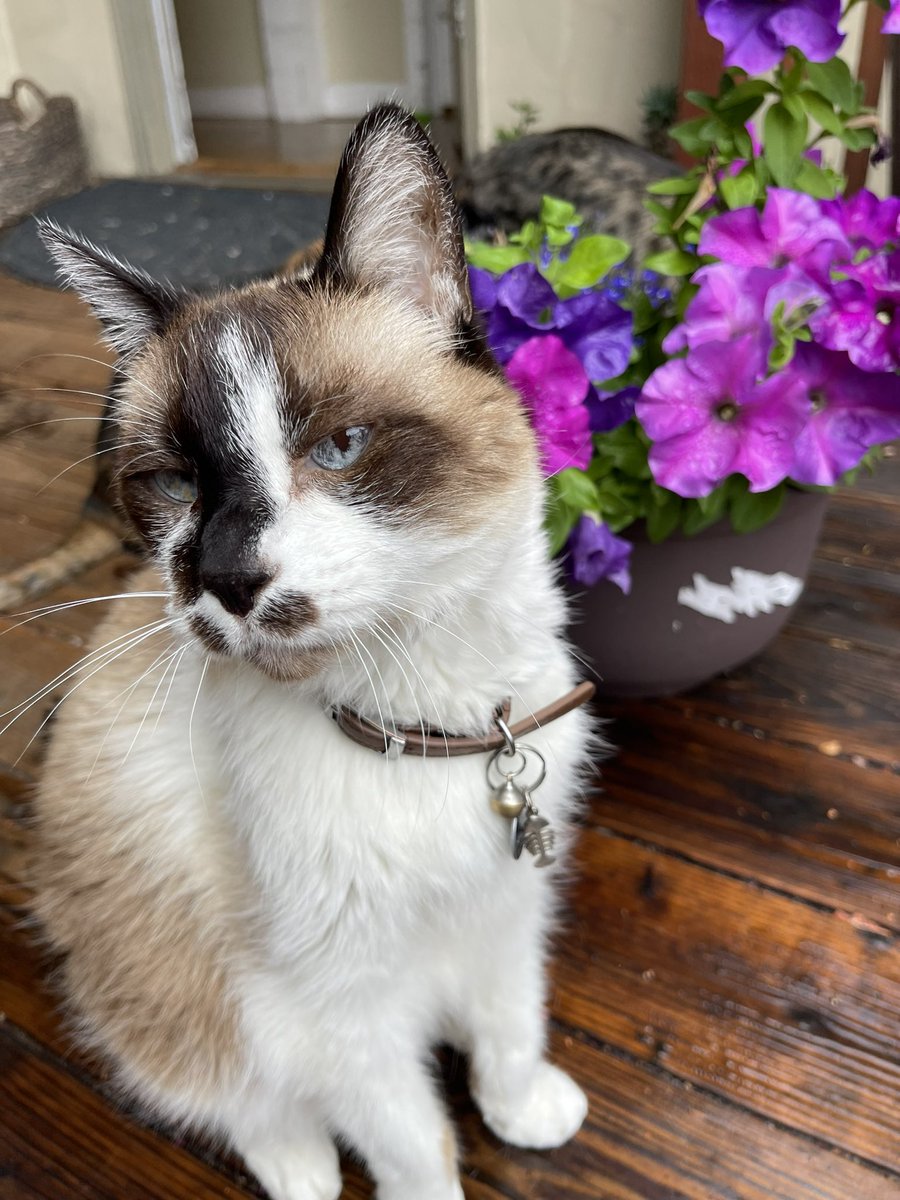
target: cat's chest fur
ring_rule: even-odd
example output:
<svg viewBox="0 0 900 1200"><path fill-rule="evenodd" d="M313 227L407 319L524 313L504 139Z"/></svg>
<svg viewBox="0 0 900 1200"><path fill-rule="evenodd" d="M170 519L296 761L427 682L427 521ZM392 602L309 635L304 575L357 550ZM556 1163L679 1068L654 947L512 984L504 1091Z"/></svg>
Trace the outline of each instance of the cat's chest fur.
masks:
<svg viewBox="0 0 900 1200"><path fill-rule="evenodd" d="M219 688L210 680L209 727L223 771L223 802L239 854L245 864L269 953L283 963L305 961L337 942L352 940L358 960L382 963L409 954L410 941L448 935L486 905L506 906L512 896L528 894L535 869L530 859L512 860L508 822L491 810L486 755L422 759L410 756L394 761L349 741L320 706L307 698L286 698L283 689L258 678L246 677ZM534 797L543 812L557 823L562 836L583 746L580 715L574 714L528 740L540 746L549 763L548 778Z"/></svg>

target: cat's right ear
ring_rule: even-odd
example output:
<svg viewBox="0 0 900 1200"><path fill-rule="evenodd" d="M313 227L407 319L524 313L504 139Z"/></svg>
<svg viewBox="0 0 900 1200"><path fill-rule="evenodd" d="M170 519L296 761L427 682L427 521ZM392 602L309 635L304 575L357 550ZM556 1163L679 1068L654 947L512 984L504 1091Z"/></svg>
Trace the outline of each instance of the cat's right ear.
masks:
<svg viewBox="0 0 900 1200"><path fill-rule="evenodd" d="M38 232L64 282L80 294L103 325L105 340L123 357L129 357L141 349L153 335L161 333L177 311L180 295L170 287L156 282L142 271L128 264L83 238L48 221L39 224Z"/></svg>

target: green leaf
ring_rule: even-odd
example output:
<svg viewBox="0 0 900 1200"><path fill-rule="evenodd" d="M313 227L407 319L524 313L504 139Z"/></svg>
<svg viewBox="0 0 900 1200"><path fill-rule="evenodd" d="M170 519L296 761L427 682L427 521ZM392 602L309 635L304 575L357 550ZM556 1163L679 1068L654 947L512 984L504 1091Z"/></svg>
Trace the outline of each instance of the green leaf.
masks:
<svg viewBox="0 0 900 1200"><path fill-rule="evenodd" d="M519 264L530 260L530 256L525 248L517 245L495 246L482 242L466 242L466 255L470 265L487 270L496 274L501 274Z"/></svg>
<svg viewBox="0 0 900 1200"><path fill-rule="evenodd" d="M764 134L764 158L778 186L791 187L797 175L806 145L808 126L805 114L798 118L785 102L777 102L770 107L765 115Z"/></svg>
<svg viewBox="0 0 900 1200"><path fill-rule="evenodd" d="M697 178L689 176L678 176L665 179L652 183L646 188L647 192L653 195L671 196L676 195L693 195L697 188Z"/></svg>
<svg viewBox="0 0 900 1200"><path fill-rule="evenodd" d="M832 199L836 197L842 186L843 182L842 178L829 168L823 169L807 158L803 158L794 181L794 187L798 190L820 199Z"/></svg>
<svg viewBox="0 0 900 1200"><path fill-rule="evenodd" d="M810 90L805 90L798 93L798 98L811 118L830 134L839 135L844 127L844 123L835 110L833 104L818 92Z"/></svg>
<svg viewBox="0 0 900 1200"><path fill-rule="evenodd" d="M720 109L719 114L721 119L729 129L743 131L747 121L751 119L760 107L763 101L763 96L749 96L739 103L730 104Z"/></svg>
<svg viewBox="0 0 900 1200"><path fill-rule="evenodd" d="M599 499L596 485L583 471L577 468L567 468L560 471L554 476L556 492L560 499L566 506L580 511L594 510L598 507Z"/></svg>
<svg viewBox="0 0 900 1200"><path fill-rule="evenodd" d="M581 220L574 205L567 201L545 194L542 198L539 216L540 223L547 226L554 226L560 228L565 228L573 224L581 224Z"/></svg>
<svg viewBox="0 0 900 1200"><path fill-rule="evenodd" d="M753 205L757 199L758 191L756 176L752 168L745 168L737 176L729 177L723 177L719 182L719 190L729 209L738 209Z"/></svg>
<svg viewBox="0 0 900 1200"><path fill-rule="evenodd" d="M847 64L841 59L837 57L823 63L808 62L807 67L807 76L814 89L839 109L846 113L854 114L858 109L853 76Z"/></svg>
<svg viewBox="0 0 900 1200"><path fill-rule="evenodd" d="M869 128L862 128L858 129L844 128L839 135L840 139L847 148L852 151L858 151L873 146L877 140L877 136L874 130Z"/></svg>
<svg viewBox="0 0 900 1200"><path fill-rule="evenodd" d="M708 112L713 110L715 98L705 93L693 90L688 90L684 92L684 99L690 103Z"/></svg>
<svg viewBox="0 0 900 1200"><path fill-rule="evenodd" d="M622 240L606 236L596 235L581 238L576 241L568 258L562 265L558 277L559 283L567 287L579 290L592 287L614 267L625 260L631 252L630 246Z"/></svg>
<svg viewBox="0 0 900 1200"><path fill-rule="evenodd" d="M733 528L738 533L750 533L764 526L778 514L785 498L786 489L783 483L777 487L765 492L754 493L747 490L733 498L730 505L730 516Z"/></svg>
<svg viewBox="0 0 900 1200"><path fill-rule="evenodd" d="M646 259L643 265L644 269L654 271L662 275L677 276L689 275L699 267L701 261L697 256L678 249L673 249L652 255Z"/></svg>
<svg viewBox="0 0 900 1200"><path fill-rule="evenodd" d="M648 509L646 520L648 539L655 544L664 540L674 532L680 523L682 514L682 502L680 497L661 488L654 487L652 493L654 501Z"/></svg>
<svg viewBox="0 0 900 1200"><path fill-rule="evenodd" d="M762 79L752 78L736 85L722 95L715 106L717 111L721 113L730 108L741 105L749 99L756 98L760 99L767 94L776 90L772 84Z"/></svg>
<svg viewBox="0 0 900 1200"><path fill-rule="evenodd" d="M704 116L680 124L673 127L670 132L670 136L689 153L702 156L708 153L715 143L718 123Z"/></svg>

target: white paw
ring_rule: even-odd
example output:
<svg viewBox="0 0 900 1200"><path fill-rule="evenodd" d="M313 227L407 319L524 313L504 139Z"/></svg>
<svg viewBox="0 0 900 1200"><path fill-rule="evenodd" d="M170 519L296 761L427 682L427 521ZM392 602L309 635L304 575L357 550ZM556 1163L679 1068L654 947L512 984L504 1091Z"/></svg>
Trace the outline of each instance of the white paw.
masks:
<svg viewBox="0 0 900 1200"><path fill-rule="evenodd" d="M525 1095L512 1104L501 1105L495 1104L483 1107L482 1114L486 1124L502 1140L518 1147L536 1149L548 1149L560 1146L574 1136L583 1123L588 1111L588 1102L584 1093L568 1075L548 1062L542 1062L538 1067L531 1084Z"/></svg>
<svg viewBox="0 0 900 1200"><path fill-rule="evenodd" d="M461 1184L458 1180L451 1183L439 1183L434 1190L427 1189L423 1190L421 1186L417 1186L411 1190L406 1188L399 1189L401 1190L380 1188L376 1192L375 1200L465 1200L464 1194Z"/></svg>
<svg viewBox="0 0 900 1200"><path fill-rule="evenodd" d="M268 1146L244 1154L246 1165L267 1191L272 1200L338 1200L343 1189L337 1153L333 1143L324 1139L320 1142L296 1146L284 1145L276 1147Z"/></svg>

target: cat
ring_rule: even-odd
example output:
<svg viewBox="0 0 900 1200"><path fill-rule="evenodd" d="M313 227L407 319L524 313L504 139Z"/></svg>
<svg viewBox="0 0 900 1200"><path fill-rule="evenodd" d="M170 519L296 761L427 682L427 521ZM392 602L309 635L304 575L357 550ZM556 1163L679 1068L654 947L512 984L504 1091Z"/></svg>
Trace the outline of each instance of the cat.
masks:
<svg viewBox="0 0 900 1200"><path fill-rule="evenodd" d="M110 1062L120 1087L150 1114L224 1139L276 1200L334 1200L342 1192L336 1138L364 1157L382 1200L461 1200L456 1139L428 1067L431 1048L444 1040L469 1055L471 1091L489 1128L514 1146L560 1146L580 1129L588 1106L581 1088L545 1057L545 959L582 787L598 746L582 708L527 736L548 766L535 800L556 831L556 865L544 871L510 853L508 820L491 809L485 755L391 759L352 742L330 717L337 704L383 724L485 735L499 700L511 697L513 721L566 693L576 679L564 632L566 610L542 528L543 486L534 437L521 404L492 360L473 317L457 207L441 163L419 124L398 106L378 106L360 122L342 157L321 256L311 270L203 298L175 292L57 226L42 235L63 276L91 306L120 357L114 421L115 498L149 556L126 597L114 604L58 717L35 802L35 907L50 946L64 955L63 982L82 1040Z"/></svg>
<svg viewBox="0 0 900 1200"><path fill-rule="evenodd" d="M494 229L510 234L538 213L544 193L571 202L593 232L621 238L633 248L632 262L637 264L662 245L654 231L656 219L644 206L648 185L681 172L675 163L620 136L598 128L568 128L529 134L499 143L474 158L456 177L455 188L468 228L477 236Z"/></svg>

